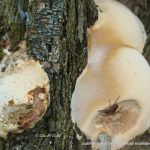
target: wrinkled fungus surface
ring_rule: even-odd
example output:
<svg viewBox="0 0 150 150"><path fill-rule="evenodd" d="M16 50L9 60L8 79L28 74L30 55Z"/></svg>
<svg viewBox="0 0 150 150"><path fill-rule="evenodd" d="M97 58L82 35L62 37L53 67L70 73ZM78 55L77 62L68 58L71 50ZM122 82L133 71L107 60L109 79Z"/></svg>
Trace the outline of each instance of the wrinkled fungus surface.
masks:
<svg viewBox="0 0 150 150"><path fill-rule="evenodd" d="M49 100L49 82L48 77L44 70L39 62L32 59L31 58L29 59L27 55L18 51L19 52L16 52L10 56L8 56L1 62L0 67L0 136L4 137L5 138L9 132L20 132L27 128L30 128L34 126L36 122L40 120L44 114L45 111L47 107Z"/></svg>

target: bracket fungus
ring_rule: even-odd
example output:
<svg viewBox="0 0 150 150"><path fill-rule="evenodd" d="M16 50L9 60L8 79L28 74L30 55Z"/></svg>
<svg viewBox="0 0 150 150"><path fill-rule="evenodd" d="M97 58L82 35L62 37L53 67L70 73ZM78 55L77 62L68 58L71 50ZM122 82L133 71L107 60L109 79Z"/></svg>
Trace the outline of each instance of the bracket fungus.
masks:
<svg viewBox="0 0 150 150"><path fill-rule="evenodd" d="M146 40L146 35L144 27L140 20L127 8L119 2L112 0L96 0L99 12L99 17L97 21L88 31L88 64L80 76L77 80L74 92L72 96L71 105L72 112L71 113L72 119L86 136L91 139L92 143L93 149L98 149L99 146L97 142L99 134L105 133L111 137L111 149L114 150L121 148L131 139L147 130L150 126L150 111L149 107L150 103L150 68L146 60L141 54Z"/></svg>
<svg viewBox="0 0 150 150"><path fill-rule="evenodd" d="M10 55L6 55L3 59L0 64L0 136L6 138L8 133L10 132L19 133L23 131L28 128L30 128L34 126L36 122L40 120L44 114L49 103L49 81L48 77L41 64L37 61L31 58L27 55L25 51L21 50L22 48L20 44L20 50L15 52ZM23 46L26 43L22 43Z"/></svg>

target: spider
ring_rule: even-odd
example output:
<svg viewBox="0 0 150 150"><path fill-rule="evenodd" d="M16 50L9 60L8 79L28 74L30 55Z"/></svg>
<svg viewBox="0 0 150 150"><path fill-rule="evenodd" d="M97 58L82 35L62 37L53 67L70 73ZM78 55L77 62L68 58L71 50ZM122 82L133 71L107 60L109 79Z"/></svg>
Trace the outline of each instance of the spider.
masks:
<svg viewBox="0 0 150 150"><path fill-rule="evenodd" d="M109 98L109 106L102 110L98 110L98 111L101 115L106 116L111 115L117 112L118 106L117 101L119 100L120 96L116 99L116 100L112 106Z"/></svg>

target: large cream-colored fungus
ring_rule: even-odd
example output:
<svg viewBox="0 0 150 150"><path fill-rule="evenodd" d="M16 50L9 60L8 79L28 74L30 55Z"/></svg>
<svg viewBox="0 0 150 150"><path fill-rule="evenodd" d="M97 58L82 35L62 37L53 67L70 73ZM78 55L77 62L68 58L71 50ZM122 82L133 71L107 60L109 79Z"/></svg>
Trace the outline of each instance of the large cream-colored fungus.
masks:
<svg viewBox="0 0 150 150"><path fill-rule="evenodd" d="M71 103L72 112L71 113L72 119L86 136L92 140L93 145L93 149L97 149L99 145L95 144L99 134L104 132L110 136L112 141L111 146L113 150L115 150L125 145L129 141L149 128L150 124L150 108L149 110L150 102L150 68L144 57L141 55L146 39L146 34L143 25L137 17L127 8L118 2L111 0L96 0L96 4L98 5L99 14L99 18L95 25L89 29L88 36L88 63L83 72L77 80ZM116 105L113 108L112 105Z"/></svg>

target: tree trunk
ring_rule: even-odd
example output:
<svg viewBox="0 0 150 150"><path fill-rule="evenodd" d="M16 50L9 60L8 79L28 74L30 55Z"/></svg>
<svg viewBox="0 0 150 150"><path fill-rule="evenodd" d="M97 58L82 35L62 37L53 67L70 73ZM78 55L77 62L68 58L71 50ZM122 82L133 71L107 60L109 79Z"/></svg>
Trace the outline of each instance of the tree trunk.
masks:
<svg viewBox="0 0 150 150"><path fill-rule="evenodd" d="M97 17L97 11L93 0L0 0L0 34L9 33L12 44L12 50L18 42L24 39L28 41L29 55L31 55L42 62L46 72L48 73L50 81L50 105L47 110L47 111L42 120L37 123L34 128L27 130L20 134L9 133L7 140L0 139L0 150L73 150L91 150L90 146L84 145L84 142L88 142L88 141L75 125L72 123L70 115L70 103L72 92L73 92L76 80L86 65L87 49L87 27L93 24ZM131 8L141 19L146 27L146 30L150 38L150 26L149 22L150 12L149 10L150 4L149 0L129 0L120 0ZM150 63L150 39L149 37L145 48L144 55ZM149 146L127 146L123 148L123 150L132 149L132 150L137 149L145 150L150 148ZM134 139L134 141L147 141L150 137L149 133L147 132L141 136ZM29 17L22 18L20 11L28 12ZM78 141L76 137L76 132L82 135L82 140ZM4 54L0 51L0 60Z"/></svg>
<svg viewBox="0 0 150 150"><path fill-rule="evenodd" d="M10 133L6 141L2 139L0 141L0 149L11 150L16 149L23 150L21 149L30 150L63 150L84 149L85 147L76 139L76 135L70 115L70 103L71 97L75 84L77 78L82 71L86 64L87 46L87 32L86 34L87 27L95 22L97 15L97 11L92 0L87 1L85 0L32 0L0 0L1 21L0 28L2 33L8 32L12 45L16 45L20 41L25 39L28 43L28 53L42 62L46 72L47 72L50 80L50 105L48 108L46 113L41 121L36 124L34 128L26 130L25 132L18 134ZM28 13L29 16L23 16Z"/></svg>

